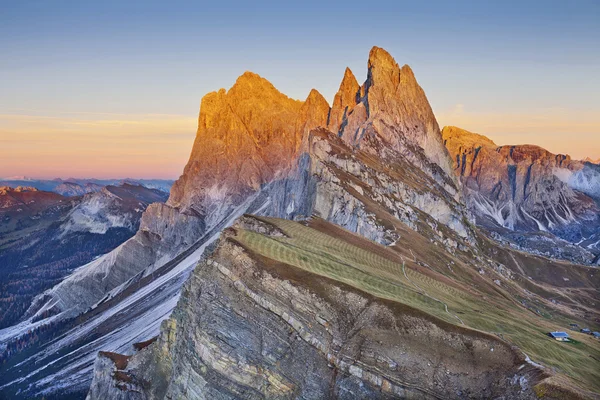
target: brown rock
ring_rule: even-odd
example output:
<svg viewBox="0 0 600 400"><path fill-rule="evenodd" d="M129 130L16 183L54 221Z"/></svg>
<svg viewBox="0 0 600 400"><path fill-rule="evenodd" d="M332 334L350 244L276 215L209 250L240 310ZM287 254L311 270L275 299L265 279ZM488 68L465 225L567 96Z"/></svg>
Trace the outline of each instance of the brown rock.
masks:
<svg viewBox="0 0 600 400"><path fill-rule="evenodd" d="M357 103L360 90L360 87L354 75L350 69L346 68L340 87L334 98L327 126L329 130L335 133L338 133L343 120L347 118L349 114Z"/></svg>
<svg viewBox="0 0 600 400"><path fill-rule="evenodd" d="M454 171L463 183L471 207L476 213L490 217L499 224L512 229L555 230L576 220L585 214L598 212L593 200L582 193L574 192L567 182L572 173L579 171L583 168L583 162L572 160L569 155L553 154L538 146L530 145L499 146L486 137L455 127L445 127L442 132L444 142L454 161Z"/></svg>
<svg viewBox="0 0 600 400"><path fill-rule="evenodd" d="M296 144L303 143L302 151L306 150L306 139L308 139L309 133L311 130L317 127L323 127L327 125L327 122L330 111L330 107L326 100L316 89L312 89L300 110L297 120L296 132L298 142ZM297 145L295 149L297 151L301 149Z"/></svg>
<svg viewBox="0 0 600 400"><path fill-rule="evenodd" d="M445 186L450 193L457 193L448 153L443 144L438 124L423 90L418 84L410 67L406 66L400 68L391 55L381 48L373 47L369 55L367 79L361 88L359 103L365 109L357 113L358 105L348 111L340 126L340 135L348 145L363 147L373 147L372 152L377 153L379 147L376 143L381 140ZM334 100L333 116L336 105Z"/></svg>
<svg viewBox="0 0 600 400"><path fill-rule="evenodd" d="M229 198L232 204L239 204L249 193L257 191L261 185L283 175L294 163L300 151L304 151L309 132L314 128L327 126L352 146L373 147L372 152L377 154L377 141L382 140L438 181L444 184L451 193L457 193L451 178L451 171L447 151L443 145L437 123L423 91L417 83L411 70L406 66L401 69L385 50L375 47L370 52L368 79L360 89L352 72L347 68L331 109L321 94L313 88L305 102L291 99L278 91L270 82L251 72L243 73L229 91L223 90L207 94L202 100L197 137L188 163L181 178L173 186L167 205L206 216L213 203ZM363 140L365 135L371 138L367 143Z"/></svg>
<svg viewBox="0 0 600 400"><path fill-rule="evenodd" d="M305 103L283 95L267 80L251 72L245 72L228 92L224 90L207 94L202 100L197 137L188 163L181 178L174 184L168 204L185 210L193 209L202 215L206 214L208 206L206 202L230 197L235 204L249 192L258 190L261 184L273 179L279 173L289 167L294 160L306 131L326 123L329 107L323 97L313 89Z"/></svg>

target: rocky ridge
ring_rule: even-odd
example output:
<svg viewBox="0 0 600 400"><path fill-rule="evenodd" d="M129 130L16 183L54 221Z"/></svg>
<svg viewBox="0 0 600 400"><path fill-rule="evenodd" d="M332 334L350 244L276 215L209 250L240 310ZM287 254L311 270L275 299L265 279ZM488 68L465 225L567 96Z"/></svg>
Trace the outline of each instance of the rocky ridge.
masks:
<svg viewBox="0 0 600 400"><path fill-rule="evenodd" d="M474 258L460 251L453 255L443 248L439 250L452 260L453 269L448 278L442 278L446 267L432 262L431 248L420 254L418 243L426 237L414 232L401 240L402 246L382 247L319 219L308 221L305 225L269 218L244 216L222 235L215 250L195 268L170 319L163 323L159 337L120 364L117 354L101 354L97 359L88 400L104 398L133 399L194 398L200 399L327 398L351 399L428 398L435 399L486 398L537 399L541 393L569 394L553 384L551 371L528 361L521 351L507 342L520 329L540 330L541 316L530 322L531 316L518 307L512 310L501 335L490 335L469 328L482 327L481 311L467 310L458 298L466 299L481 291L494 306L483 312L483 321L496 318L493 310L511 307L505 296L515 290L509 269L496 276L494 263L477 253L477 263L489 278L469 278ZM493 292L498 279L508 292L502 295ZM465 292L462 283L470 282L472 289ZM432 271L418 266L430 263Z"/></svg>
<svg viewBox="0 0 600 400"><path fill-rule="evenodd" d="M64 347L43 349L45 354L30 361L32 365L49 364L58 350L74 354L72 364L67 357L57 360L64 369L47 377L42 373L27 384L29 393L52 393L52 383L79 389L89 384L89 359L95 343L103 343L103 350L132 354L136 334L119 335L120 315L129 312L132 316L127 323L137 326L158 306L164 319L178 300L178 288L219 232L244 212L304 221L315 215L384 245L393 246L403 242L411 251L403 257L425 257L419 267L452 271L455 257L483 260L482 255L469 249L486 242L477 233L461 200L460 184L454 173L436 121L425 95L408 66L400 67L387 52L375 46L369 56L367 80L360 88L350 70L346 71L331 108L315 89L304 102L291 99L277 91L268 81L252 73L244 73L231 89L210 93L202 99L196 142L183 174L173 187L167 204L152 204L143 215L138 233L119 248L84 268L39 299L42 307L58 306L62 317L77 316L87 325L82 329L75 325L63 336ZM143 395L136 385L104 359L94 375L99 378L90 395L100 398L107 393L133 398ZM174 389L179 396L185 390L197 396L207 395L202 385L192 384ZM121 393L106 378L123 377L119 386L135 388ZM145 339L158 332L145 328L136 339ZM70 333L77 333L78 343L67 341ZM499 272L489 272L501 284ZM152 319L152 327L156 326L160 319ZM319 355L311 353L311 360L319 359ZM569 282L580 281L569 275ZM161 298L163 292L169 292L169 297ZM170 355L162 348L162 356ZM581 297L588 301L588 292Z"/></svg>
<svg viewBox="0 0 600 400"><path fill-rule="evenodd" d="M543 250L540 242L547 242L548 255L568 259L581 263L592 263L599 253L598 245L600 226L600 168L592 164L572 159L567 155L555 155L535 145L498 146L486 137L454 127L445 127L441 133L454 162L455 175L461 179L469 208L478 218L478 224L492 228L500 235L519 242L525 248L531 250ZM540 233L534 237L526 236L519 237L519 233ZM552 234L563 240L552 240Z"/></svg>
<svg viewBox="0 0 600 400"><path fill-rule="evenodd" d="M307 166L306 151L312 129L327 125L329 115L338 113L343 105L338 102L339 109L330 109L324 98L314 89L304 102L291 99L281 93L265 79L247 71L240 77L229 91L222 90L208 94L202 99L196 140L183 174L172 187L171 194L166 204L151 204L143 215L138 233L111 255L89 269L89 276L75 281L66 281L50 294L58 304L71 304L55 297L57 293L77 293L81 300L68 310L68 315L76 315L102 299L101 293L106 293L123 283L122 277L132 277L144 270L145 276L191 246L207 232L224 221L243 202L258 194L260 199L281 196L281 184L290 175L294 179ZM408 163L420 168L441 187L444 206L439 212L442 223L450 223L465 238L468 232L460 214L448 212L461 207L457 201L459 194L453 175L448 174L449 166L437 123L425 96L408 67L400 68L390 55L382 49L374 47L369 56L369 74L361 89L364 93L340 125L340 136L350 152L354 147L374 157L393 160L400 156ZM421 206L435 214L434 207L427 200L430 195L421 190L404 199L411 209ZM299 197L293 197L296 205L286 204L285 208L304 207L305 215L312 213L313 193ZM114 281L111 277L98 289L95 268L103 276L120 277ZM346 72L338 97L345 98L348 76ZM268 215L280 216L283 209L269 207ZM262 187L272 184L278 189L272 193ZM368 227L372 223L364 220L360 225ZM322 192L326 197L336 192ZM390 112L385 111L387 101ZM355 213L351 208L346 213Z"/></svg>

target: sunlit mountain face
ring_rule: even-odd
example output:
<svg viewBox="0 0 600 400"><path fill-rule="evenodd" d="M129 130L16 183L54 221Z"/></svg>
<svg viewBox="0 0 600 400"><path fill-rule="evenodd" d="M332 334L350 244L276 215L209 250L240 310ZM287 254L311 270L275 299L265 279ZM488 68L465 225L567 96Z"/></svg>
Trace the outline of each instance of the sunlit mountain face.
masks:
<svg viewBox="0 0 600 400"><path fill-rule="evenodd" d="M440 128L427 98L410 66L400 66L386 50L374 46L368 56L366 79L361 85L348 67L331 104L314 88L302 102L288 97L262 76L247 71L229 88L207 94L201 101L197 133L187 165L167 196L168 185L154 179L106 186L90 180L30 181L38 187L3 187L3 251L7 292L2 331L2 393L14 398L59 397L100 399L177 398L518 398L594 397L600 370L576 368L600 356L599 341L576 326L598 330L597 287L600 182L597 165L528 145L499 146L487 137L455 127ZM557 342L547 333L568 330L571 342Z"/></svg>
<svg viewBox="0 0 600 400"><path fill-rule="evenodd" d="M276 4L232 2L50 2L4 2L0 12L0 339L0 400L75 400L442 399L591 400L600 398L600 306L600 50L600 3L594 2L425 2L281 2Z"/></svg>

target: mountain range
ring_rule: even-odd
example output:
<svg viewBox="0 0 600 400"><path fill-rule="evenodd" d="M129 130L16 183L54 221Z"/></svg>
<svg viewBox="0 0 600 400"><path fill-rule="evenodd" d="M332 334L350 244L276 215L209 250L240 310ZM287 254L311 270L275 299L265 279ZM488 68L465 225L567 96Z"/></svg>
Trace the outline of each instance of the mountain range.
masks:
<svg viewBox="0 0 600 400"><path fill-rule="evenodd" d="M119 186L106 186L97 191L80 196L70 197L52 192L41 191L33 187L0 187L0 270L1 274L0 327L11 326L21 319L31 304L33 297L59 282L76 268L113 249L129 238L137 231L142 213L150 203L165 201L167 197L164 192L137 185L123 184ZM50 309L43 315L50 316Z"/></svg>
<svg viewBox="0 0 600 400"><path fill-rule="evenodd" d="M539 147L531 145L509 146L498 146L488 138L454 127L445 127L442 132L443 139L452 156L456 175L460 178L469 208L477 218L477 224L488 229L513 245L534 253L568 260L583 264L598 264L600 251L600 202L600 165L574 160L567 155L553 154Z"/></svg>
<svg viewBox="0 0 600 400"><path fill-rule="evenodd" d="M168 193L173 183L173 180L157 179L131 179L127 178L123 179L87 179L75 178L63 179L59 178L53 179L37 179L24 176L17 176L6 178L0 178L0 186L4 186L13 188L22 187L32 187L42 191L48 191L57 193L66 196L78 196L99 191L105 186L118 186L126 183L134 185L140 185L152 189L156 189Z"/></svg>
<svg viewBox="0 0 600 400"><path fill-rule="evenodd" d="M595 398L600 390L600 344L591 336L573 331L571 344L551 340L546 332L566 329L571 322L597 330L600 326L597 267L600 225L598 213L600 183L597 166L530 146L498 146L485 137L452 127L440 129L424 92L409 66L399 66L387 51L374 46L369 55L367 78L361 86L348 68L331 105L313 88L305 101L291 100L261 76L246 71L230 89L209 93L202 99L195 142L188 162L165 203L150 204L142 216L136 234L113 251L80 268L33 300L25 321L0 331L0 344L8 347L28 331L37 332L42 339L9 359L1 367L0 391L14 397L68 396L91 399L428 398Z"/></svg>

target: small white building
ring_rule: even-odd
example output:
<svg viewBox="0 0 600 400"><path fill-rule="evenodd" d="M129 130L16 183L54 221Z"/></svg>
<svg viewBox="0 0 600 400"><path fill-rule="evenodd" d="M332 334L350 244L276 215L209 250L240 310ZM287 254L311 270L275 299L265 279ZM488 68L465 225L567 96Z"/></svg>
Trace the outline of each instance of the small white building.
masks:
<svg viewBox="0 0 600 400"><path fill-rule="evenodd" d="M565 332L550 332L549 335L551 337L558 341L569 341L569 335Z"/></svg>

